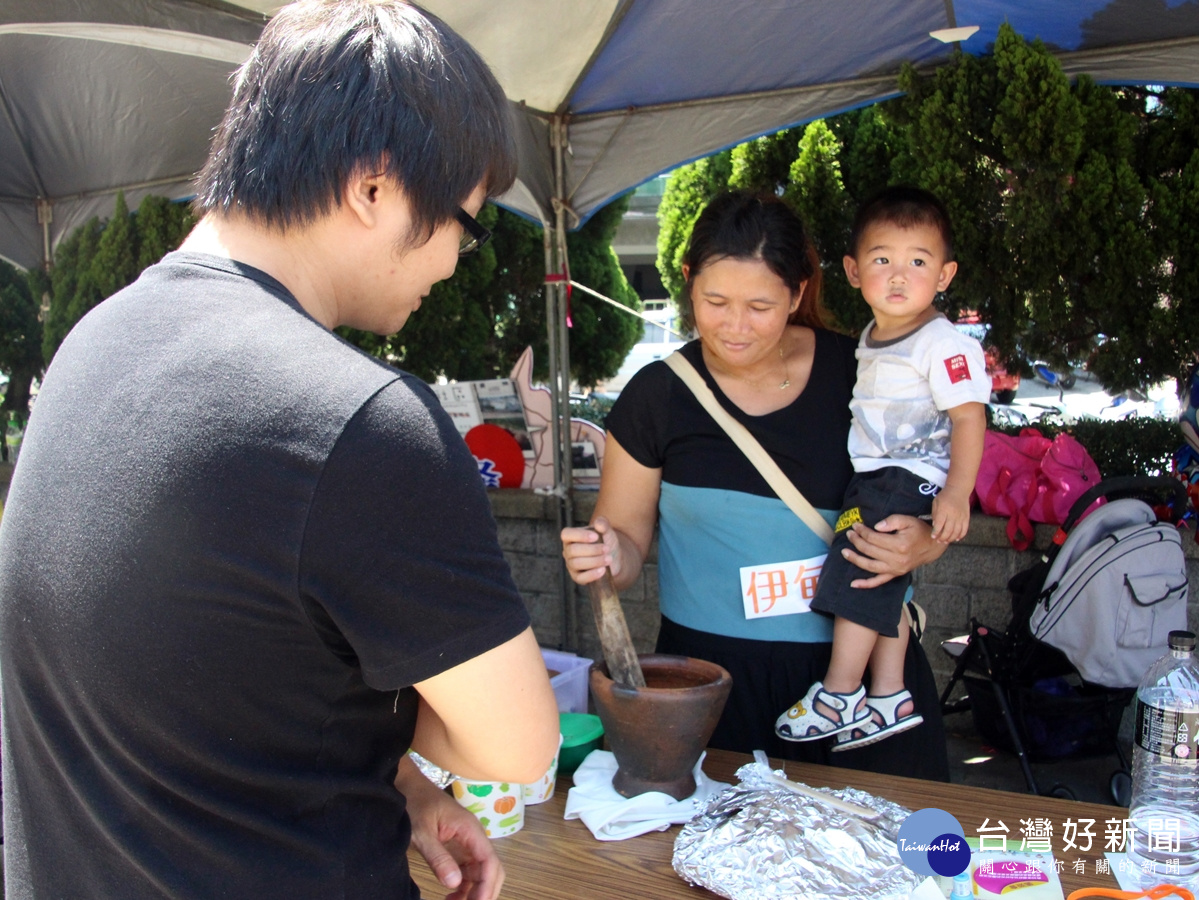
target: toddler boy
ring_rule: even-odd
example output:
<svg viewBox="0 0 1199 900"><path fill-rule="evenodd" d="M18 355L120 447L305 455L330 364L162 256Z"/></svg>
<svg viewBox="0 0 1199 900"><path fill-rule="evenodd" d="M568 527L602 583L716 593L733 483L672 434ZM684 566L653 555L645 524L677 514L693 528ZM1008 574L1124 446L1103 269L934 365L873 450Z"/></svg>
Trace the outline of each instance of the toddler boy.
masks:
<svg viewBox="0 0 1199 900"><path fill-rule="evenodd" d="M910 574L869 589L854 588L852 582L874 576L843 559L849 529L858 521L871 528L891 514L931 517L934 539L949 543L965 537L969 523L969 502L982 455L990 387L981 344L962 334L932 305L936 295L947 288L956 273L949 218L941 202L926 190L892 186L866 202L857 214L844 267L850 283L859 290L876 315L860 336L849 445L854 471L811 609L835 615L832 656L825 678L776 720L776 734L789 741L807 741L837 735L836 751L873 743L922 723L902 678L909 628L899 627ZM861 680L868 666L871 674L869 696Z"/></svg>

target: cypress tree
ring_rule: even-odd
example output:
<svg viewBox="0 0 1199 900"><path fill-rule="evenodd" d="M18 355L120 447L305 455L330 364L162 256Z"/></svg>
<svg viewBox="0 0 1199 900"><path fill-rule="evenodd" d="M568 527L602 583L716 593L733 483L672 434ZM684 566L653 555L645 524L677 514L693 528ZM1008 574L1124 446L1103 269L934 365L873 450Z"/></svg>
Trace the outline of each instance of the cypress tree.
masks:
<svg viewBox="0 0 1199 900"><path fill-rule="evenodd" d="M6 413L12 409L23 416L27 414L32 380L42 371L42 325L38 318L40 295L32 291L29 279L8 262L0 260L0 370L8 374L9 379L0 408ZM5 415L1 419L6 422L9 416Z"/></svg>
<svg viewBox="0 0 1199 900"><path fill-rule="evenodd" d="M682 262L694 223L703 209L714 196L728 187L732 171L732 152L727 150L678 168L670 174L658 211L659 228L657 265L663 285L677 302L685 286L681 271Z"/></svg>
<svg viewBox="0 0 1199 900"><path fill-rule="evenodd" d="M143 199L136 214L130 214L122 192L117 194L112 217L104 223L94 217L58 244L49 278L48 290L50 301L41 338L43 357L47 366L65 336L84 315L100 302L134 281L144 268L157 262L166 253L176 248L194 223L189 206L150 195Z"/></svg>
<svg viewBox="0 0 1199 900"><path fill-rule="evenodd" d="M580 291L573 291L570 302L572 327L569 332L569 348L572 376L581 385L590 387L616 373L630 350L644 332L644 321ZM636 312L642 309L641 301L626 279L611 243L627 206L627 200L620 200L596 211L582 228L568 235L568 253L572 278Z"/></svg>
<svg viewBox="0 0 1199 900"><path fill-rule="evenodd" d="M100 235L90 267L92 279L101 299L109 297L133 281L139 272L135 230L123 193L119 192L116 198L114 211Z"/></svg>
<svg viewBox="0 0 1199 900"><path fill-rule="evenodd" d="M837 326L843 330L857 333L869 320L869 308L862 302L860 294L849 286L845 278L842 260L845 252L853 202L843 181L840 161L842 146L825 120L815 120L807 126L799 143L798 154L790 168L790 182L783 194L805 221L823 264L823 299Z"/></svg>
<svg viewBox="0 0 1199 900"><path fill-rule="evenodd" d="M91 218L57 246L50 275L50 305L44 321L43 334L43 355L45 363L49 364L65 336L84 313L98 302L100 298L92 280L90 268L102 226L98 218Z"/></svg>
<svg viewBox="0 0 1199 900"><path fill-rule="evenodd" d="M453 277L435 285L422 305L398 334L384 337L343 329L340 333L366 351L430 381L442 376L458 381L506 377L526 347L533 346L535 377L545 378L548 368L544 283L545 270L542 228L489 203L478 215L479 222L493 231L493 239L477 253L461 260ZM576 290L571 299L574 326L569 335L572 378L588 387L614 374L642 332L642 322ZM572 278L632 308L640 310L640 300L628 285L611 248L611 240L627 202L620 199L594 215L580 230L567 235Z"/></svg>
<svg viewBox="0 0 1199 900"><path fill-rule="evenodd" d="M806 126L782 190L807 220L825 260L825 301L843 326L852 331L864 323L868 310L840 273L841 246L856 205L888 183L910 183L932 190L945 203L953 222L959 272L941 305L949 316L973 309L991 326L989 338L1014 369L1028 371L1028 361L1041 359L1060 369L1085 363L1110 392L1144 388L1183 371L1199 354L1199 150L1199 93L1186 90L1098 86L1084 76L1072 84L1051 52L1038 42L1026 42L1005 24L990 54L978 57L958 53L930 75L906 68L899 78L904 97ZM662 205L659 267L674 290L679 257L699 207L721 187L768 180L786 143L759 138L731 151L733 178L700 178L720 169L720 163L692 163L669 181Z"/></svg>
<svg viewBox="0 0 1199 900"><path fill-rule="evenodd" d="M163 197L148 195L140 202L135 219L135 225L138 249L136 270L140 271L155 263L178 245L173 221L176 217L170 208L176 206Z"/></svg>

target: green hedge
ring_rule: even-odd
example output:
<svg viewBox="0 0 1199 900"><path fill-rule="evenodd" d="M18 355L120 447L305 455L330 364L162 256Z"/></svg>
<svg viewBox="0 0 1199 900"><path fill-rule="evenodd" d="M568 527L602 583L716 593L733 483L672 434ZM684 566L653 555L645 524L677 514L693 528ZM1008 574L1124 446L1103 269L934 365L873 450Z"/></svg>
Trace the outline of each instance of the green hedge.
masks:
<svg viewBox="0 0 1199 900"><path fill-rule="evenodd" d="M592 394L583 399L571 399L570 404L572 417L583 419L592 423L603 429L605 425L605 419L614 402L614 398L596 396Z"/></svg>
<svg viewBox="0 0 1199 900"><path fill-rule="evenodd" d="M1185 442L1175 419L1147 417L1133 417L1120 420L1083 419L1067 426L1045 422L1037 422L1025 427L1032 427L1051 438L1063 431L1070 433L1087 449L1104 478L1145 474L1152 475L1171 473L1173 453ZM591 396L584 400L571 400L571 410L574 417L583 418L604 428L604 419L612 405L613 399ZM993 430L1018 435L1021 426L992 426Z"/></svg>
<svg viewBox="0 0 1199 900"><path fill-rule="evenodd" d="M1050 438L1063 431L1070 433L1087 449L1104 478L1131 475L1150 475L1167 474L1171 472L1173 453L1185 442L1175 419L1133 417L1120 420L1083 419L1066 426L1038 422L1031 425ZM1008 434L1018 434L1021 429L1017 425L993 428Z"/></svg>

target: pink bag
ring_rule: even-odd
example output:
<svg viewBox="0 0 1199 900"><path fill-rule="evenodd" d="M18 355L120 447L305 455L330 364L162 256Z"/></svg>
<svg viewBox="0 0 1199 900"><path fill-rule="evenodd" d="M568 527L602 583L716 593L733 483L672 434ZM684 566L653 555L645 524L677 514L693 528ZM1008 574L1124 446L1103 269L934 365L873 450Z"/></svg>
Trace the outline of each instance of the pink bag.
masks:
<svg viewBox="0 0 1199 900"><path fill-rule="evenodd" d="M1034 534L1033 522L1062 524L1074 500L1101 479L1098 469L1086 450L1070 435L1063 433L1051 441L1035 429L1025 428L1015 437L988 430L985 436L984 451L975 487L980 508L985 514L1009 518L1006 531L1010 544L1017 550L1028 549Z"/></svg>
<svg viewBox="0 0 1199 900"><path fill-rule="evenodd" d="M975 486L980 508L984 514L1009 518L1006 533L1013 548L1024 550L1030 545L1033 534L1033 526L1029 515L1039 492L1038 477L1041 460L1053 443L1036 430L1025 428L1017 437L990 430L985 433L984 450Z"/></svg>
<svg viewBox="0 0 1199 900"><path fill-rule="evenodd" d="M1050 518L1042 519L1030 514L1032 520L1060 524L1064 522L1073 504L1082 494L1100 482L1101 476L1097 466L1087 451L1077 440L1067 433L1059 433L1041 462L1040 471L1048 486L1047 494Z"/></svg>

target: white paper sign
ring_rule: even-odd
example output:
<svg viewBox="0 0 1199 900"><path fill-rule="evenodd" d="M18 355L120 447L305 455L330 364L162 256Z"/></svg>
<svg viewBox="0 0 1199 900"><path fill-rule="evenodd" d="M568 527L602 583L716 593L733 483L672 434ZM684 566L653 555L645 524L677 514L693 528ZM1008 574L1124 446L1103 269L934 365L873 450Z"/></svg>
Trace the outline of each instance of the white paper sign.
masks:
<svg viewBox="0 0 1199 900"><path fill-rule="evenodd" d="M431 385L440 402L453 421L458 432L464 436L474 427L481 424L492 424L505 428L515 437L527 461L533 458L533 450L523 405L512 379L493 379L487 380Z"/></svg>
<svg viewBox="0 0 1199 900"><path fill-rule="evenodd" d="M442 385L434 385L433 389L443 407L452 419L459 434L464 435L472 428L484 421L473 383L468 382Z"/></svg>
<svg viewBox="0 0 1199 900"><path fill-rule="evenodd" d="M822 566L827 553L807 559L765 564L740 568L741 586L746 619L804 613L809 612Z"/></svg>

